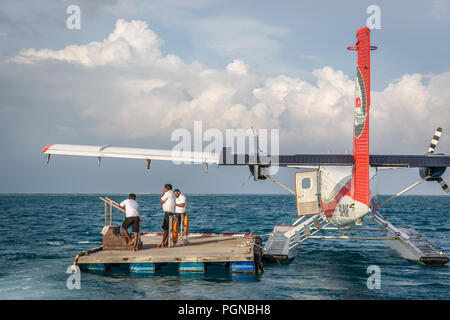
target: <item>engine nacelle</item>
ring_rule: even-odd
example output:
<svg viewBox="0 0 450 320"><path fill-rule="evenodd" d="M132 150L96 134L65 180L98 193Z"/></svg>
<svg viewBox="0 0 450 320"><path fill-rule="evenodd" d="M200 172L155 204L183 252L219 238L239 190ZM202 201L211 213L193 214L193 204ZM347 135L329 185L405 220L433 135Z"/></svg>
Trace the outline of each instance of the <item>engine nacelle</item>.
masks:
<svg viewBox="0 0 450 320"><path fill-rule="evenodd" d="M253 176L255 181L260 180L265 180L267 175L269 174L270 166L271 165L249 165L250 172L251 172Z"/></svg>
<svg viewBox="0 0 450 320"><path fill-rule="evenodd" d="M422 179L428 176L430 176L431 177L426 180L429 181L437 181L444 173L447 168L448 167L423 167L419 168L419 174ZM425 155L430 157L439 156L445 155L442 153L433 153L429 152Z"/></svg>
<svg viewBox="0 0 450 320"><path fill-rule="evenodd" d="M430 176L431 177L426 180L429 181L436 181L443 175L446 170L447 167L423 167L419 168L419 174L422 179L428 176ZM426 156L431 156L429 157L437 156L441 156L444 154L440 153L436 153L432 152L434 153L427 153Z"/></svg>
<svg viewBox="0 0 450 320"><path fill-rule="evenodd" d="M428 176L430 176L431 177L426 180L428 181L436 181L443 175L446 170L446 167L422 167L420 168L419 169L419 174L422 179Z"/></svg>

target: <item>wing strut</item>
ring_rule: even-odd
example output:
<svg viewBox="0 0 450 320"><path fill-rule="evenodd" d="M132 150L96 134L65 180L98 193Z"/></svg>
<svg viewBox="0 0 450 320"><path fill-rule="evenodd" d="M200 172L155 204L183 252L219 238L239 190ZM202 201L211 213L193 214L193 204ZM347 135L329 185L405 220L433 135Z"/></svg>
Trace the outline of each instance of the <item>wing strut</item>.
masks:
<svg viewBox="0 0 450 320"><path fill-rule="evenodd" d="M377 210L385 205L391 201L405 193L418 185L423 182L427 180L431 176L427 176L422 179L418 181L410 186L401 191L392 197L386 200L380 204L378 205L376 205L376 210Z"/></svg>
<svg viewBox="0 0 450 320"><path fill-rule="evenodd" d="M266 178L278 185L290 193L294 195L296 195L296 193L289 188L285 186L275 179L268 175L264 175Z"/></svg>

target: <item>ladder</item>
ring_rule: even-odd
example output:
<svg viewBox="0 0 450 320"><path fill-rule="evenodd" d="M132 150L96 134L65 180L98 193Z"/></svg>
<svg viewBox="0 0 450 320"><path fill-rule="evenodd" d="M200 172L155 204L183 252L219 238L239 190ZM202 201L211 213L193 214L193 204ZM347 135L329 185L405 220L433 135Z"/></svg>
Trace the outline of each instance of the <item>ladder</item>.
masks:
<svg viewBox="0 0 450 320"><path fill-rule="evenodd" d="M292 226L280 225L275 226L271 235L264 246L264 257L266 261L280 263L287 261L290 261L295 257L296 251L300 244L323 228L327 227L330 223L321 213L306 217L306 216L300 217Z"/></svg>

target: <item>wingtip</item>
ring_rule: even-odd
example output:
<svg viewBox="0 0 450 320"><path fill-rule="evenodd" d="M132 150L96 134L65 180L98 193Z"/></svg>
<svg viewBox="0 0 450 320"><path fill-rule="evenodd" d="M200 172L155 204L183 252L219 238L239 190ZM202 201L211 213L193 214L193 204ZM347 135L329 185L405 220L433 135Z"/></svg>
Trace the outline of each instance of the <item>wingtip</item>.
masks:
<svg viewBox="0 0 450 320"><path fill-rule="evenodd" d="M42 151L44 153L52 146L55 144L51 144L46 146L45 146Z"/></svg>

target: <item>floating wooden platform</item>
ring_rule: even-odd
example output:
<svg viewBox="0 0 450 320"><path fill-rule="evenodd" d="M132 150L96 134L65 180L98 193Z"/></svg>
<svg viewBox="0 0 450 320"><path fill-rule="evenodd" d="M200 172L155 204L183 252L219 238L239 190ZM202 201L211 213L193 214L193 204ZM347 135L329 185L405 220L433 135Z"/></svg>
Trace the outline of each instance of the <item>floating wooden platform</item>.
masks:
<svg viewBox="0 0 450 320"><path fill-rule="evenodd" d="M101 247L94 249L82 252L75 258L75 263L82 268L95 270L105 268L106 265L121 264L130 264L130 270L140 270L139 265L152 264L179 263L181 268L186 271L190 271L189 263L199 263L200 267L190 270L196 272L202 269L200 264L219 262L226 263L233 263L234 267L230 267L230 271L251 271L250 265L253 265L253 273L262 273L262 257L261 238L250 234L189 234L185 243L181 240L174 246L170 248L156 248L162 239L162 233L146 233L141 236L141 240L143 244L143 249L136 252L129 250L105 250ZM243 270L241 266L247 266Z"/></svg>

